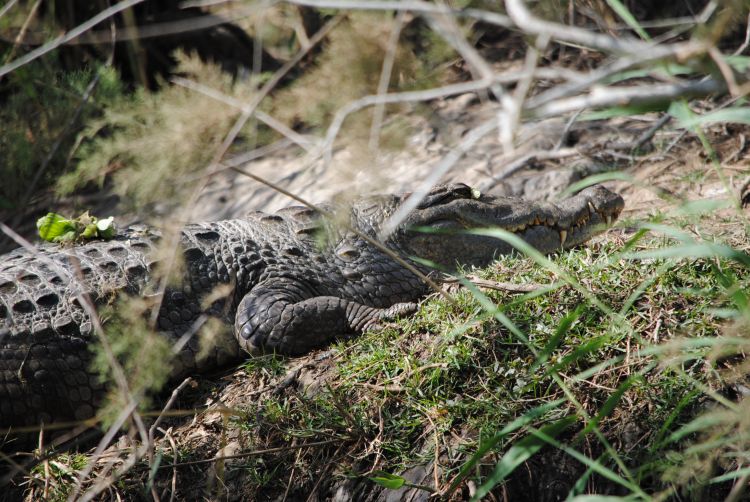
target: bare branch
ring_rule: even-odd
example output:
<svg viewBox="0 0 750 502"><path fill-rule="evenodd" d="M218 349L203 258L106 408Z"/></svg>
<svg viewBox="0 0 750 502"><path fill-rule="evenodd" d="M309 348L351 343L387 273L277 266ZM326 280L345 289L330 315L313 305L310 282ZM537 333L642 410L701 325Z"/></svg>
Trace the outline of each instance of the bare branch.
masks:
<svg viewBox="0 0 750 502"><path fill-rule="evenodd" d="M377 89L377 95L381 96L387 93L389 84L391 77L398 45L398 41L404 21L404 11L399 11L393 22L382 67L379 81ZM369 147L372 152L376 152L379 146L380 132L384 118L385 108L384 103L378 103L375 107L370 132Z"/></svg>
<svg viewBox="0 0 750 502"><path fill-rule="evenodd" d="M725 82L714 79L708 79L702 81L679 84L664 84L623 87L593 87L588 94L565 99L561 99L539 107L531 107L528 102L526 109L528 116L539 118L555 116L584 109L618 106L630 106L658 104L680 98L686 99L708 95L726 90Z"/></svg>
<svg viewBox="0 0 750 502"><path fill-rule="evenodd" d="M471 275L470 275L465 278L474 285L480 288L513 293L528 293L540 290L548 286L536 283L528 283L524 284L505 282L484 279ZM456 278L443 279L442 283L459 286L462 286L460 280Z"/></svg>
<svg viewBox="0 0 750 502"><path fill-rule="evenodd" d="M750 13L746 20L746 31L744 40L740 47L737 48L733 53L734 56L739 55L743 53L746 48L750 45Z"/></svg>
<svg viewBox="0 0 750 502"><path fill-rule="evenodd" d="M523 104L532 86L533 81L534 71L537 66L540 55L539 47L529 46L526 54L523 73L512 95L500 99L503 106L503 113L500 114L500 140L504 150L507 153L513 151L513 140L522 114ZM537 40L537 44L542 48L546 47L550 37L540 35Z"/></svg>
<svg viewBox="0 0 750 502"><path fill-rule="evenodd" d="M1 8L0 9L0 17L4 16L18 1L19 0L10 0Z"/></svg>
<svg viewBox="0 0 750 502"><path fill-rule="evenodd" d="M93 470L99 457L103 454L104 450L108 446L125 422L135 411L138 403L135 401L130 401L126 407L122 410L116 419L102 438L93 453L88 460L87 464L79 474L74 488L68 498L71 502L76 500L84 481L86 480Z"/></svg>
<svg viewBox="0 0 750 502"><path fill-rule="evenodd" d="M288 3L319 8L329 8L347 10L363 10L408 11L421 14L441 14L459 17L469 17L507 28L513 27L513 22L505 15L478 9L454 9L445 5L413 0L400 1L396 0L369 0L365 2L358 0L287 0Z"/></svg>
<svg viewBox="0 0 750 502"><path fill-rule="evenodd" d="M239 100L220 91L183 77L176 76L169 79L173 83L200 93L211 98L229 105L244 112L248 112L249 110L246 104ZM315 145L311 140L301 135L273 117L260 110L256 109L254 113L256 118L308 152L312 151Z"/></svg>
<svg viewBox="0 0 750 502"><path fill-rule="evenodd" d="M41 3L41 0L37 0L31 8L26 18L14 40L10 51L6 55L3 62L4 65L15 56L16 51L25 35L31 22L35 17L38 9Z"/></svg>
<svg viewBox="0 0 750 502"><path fill-rule="evenodd" d="M534 151L524 155L516 160L506 165L500 173L492 176L495 182L509 177L525 167L530 163L542 160L560 159L578 155L579 151L573 148L560 148L553 151Z"/></svg>
<svg viewBox="0 0 750 502"><path fill-rule="evenodd" d="M506 0L505 3L508 14L512 20L524 33L538 35L545 35L554 39L569 42L596 49L609 53L628 54L640 53L645 54L655 50L664 50L657 48L654 44L631 38L617 38L592 32L578 27L545 21L534 17L526 8L522 0Z"/></svg>
<svg viewBox="0 0 750 502"><path fill-rule="evenodd" d="M351 102L339 109L334 116L327 130L324 145L324 154L326 163L330 163L333 153L333 144L347 117L352 113L377 104L390 104L397 103L427 101L447 96L456 95L488 88L491 82L487 80L480 80L419 91L411 91L379 95L370 95Z"/></svg>
<svg viewBox="0 0 750 502"><path fill-rule="evenodd" d="M474 47L467 42L456 23L455 18L447 13L433 13L427 15L431 28L438 34L464 59L473 73L476 73L475 78L486 79L491 79L495 72Z"/></svg>

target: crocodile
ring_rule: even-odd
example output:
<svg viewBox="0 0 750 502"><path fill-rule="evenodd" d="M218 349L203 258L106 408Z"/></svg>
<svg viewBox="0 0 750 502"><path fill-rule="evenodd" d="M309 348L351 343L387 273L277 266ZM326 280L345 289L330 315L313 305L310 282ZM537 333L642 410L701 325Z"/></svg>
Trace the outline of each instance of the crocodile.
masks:
<svg viewBox="0 0 750 502"><path fill-rule="evenodd" d="M0 257L0 428L81 420L95 415L105 390L97 373L91 368L92 346L97 339L97 318L92 308L112 303L117 294L147 297L162 291L154 327L173 344L181 344L172 362L174 379L226 366L246 353L271 352L299 356L335 339L353 335L400 315L415 312L417 302L431 291L417 271L435 276L437 269L488 265L497 256L514 250L506 241L465 230L495 226L514 233L545 254L583 244L617 218L623 207L623 198L601 186L590 187L559 203L537 203L518 199L481 194L462 183L434 187L383 242L386 250L374 245L382 225L409 195L388 195L358 199L337 219L328 218L335 205L319 211L308 207L293 207L271 214L256 212L237 219L185 225L177 237L182 266L178 275L163 288L156 270L164 259L157 250L163 238L158 231L145 227L130 227L114 238L65 247L48 243L21 248ZM200 354L198 327L206 318L216 318L227 325L226 335Z"/></svg>

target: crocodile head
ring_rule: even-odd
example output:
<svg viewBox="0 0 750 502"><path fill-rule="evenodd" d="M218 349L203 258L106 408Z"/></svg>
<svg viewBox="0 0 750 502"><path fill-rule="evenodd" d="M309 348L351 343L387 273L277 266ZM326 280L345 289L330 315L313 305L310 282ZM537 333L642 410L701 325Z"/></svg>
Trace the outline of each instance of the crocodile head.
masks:
<svg viewBox="0 0 750 502"><path fill-rule="evenodd" d="M602 231L618 217L624 206L624 201L619 195L601 186L590 187L571 197L557 203L533 202L515 198L479 194L463 183L437 186L428 194L417 208L411 212L391 239L390 245L406 254L426 259L447 268L453 268L456 264L478 266L488 265L495 256L510 253L514 249L504 241L496 238L468 233L467 230L479 228L500 228L518 235L544 254L579 245Z"/></svg>

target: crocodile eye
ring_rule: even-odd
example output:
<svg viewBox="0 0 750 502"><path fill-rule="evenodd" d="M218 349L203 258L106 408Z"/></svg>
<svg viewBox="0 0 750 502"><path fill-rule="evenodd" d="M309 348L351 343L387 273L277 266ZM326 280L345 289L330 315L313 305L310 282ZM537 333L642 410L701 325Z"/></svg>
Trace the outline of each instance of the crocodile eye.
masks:
<svg viewBox="0 0 750 502"><path fill-rule="evenodd" d="M336 250L336 254L344 261L348 262L356 260L360 256L360 252L355 248L349 245L344 245Z"/></svg>
<svg viewBox="0 0 750 502"><path fill-rule="evenodd" d="M475 192L468 185L461 183L455 183L448 185L441 185L434 188L425 197L418 207L420 209L424 209L448 203L454 200L463 199L475 199Z"/></svg>
<svg viewBox="0 0 750 502"><path fill-rule="evenodd" d="M475 198L474 194L474 190L469 186L465 184L461 183L456 183L449 187L451 193L455 199L463 198L470 199Z"/></svg>

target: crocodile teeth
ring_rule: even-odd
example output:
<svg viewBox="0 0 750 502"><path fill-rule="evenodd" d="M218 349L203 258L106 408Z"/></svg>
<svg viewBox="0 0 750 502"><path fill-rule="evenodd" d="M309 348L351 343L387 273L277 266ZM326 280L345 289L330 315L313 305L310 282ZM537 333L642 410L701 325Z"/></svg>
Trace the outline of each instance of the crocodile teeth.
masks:
<svg viewBox="0 0 750 502"><path fill-rule="evenodd" d="M567 236L567 231L565 230L560 230L559 233L561 242L561 246L565 243Z"/></svg>
<svg viewBox="0 0 750 502"><path fill-rule="evenodd" d="M608 226L611 225L612 221L612 217L611 215L607 215L605 219Z"/></svg>
<svg viewBox="0 0 750 502"><path fill-rule="evenodd" d="M591 213L596 213L597 211L594 205L589 200L588 205L589 209Z"/></svg>

